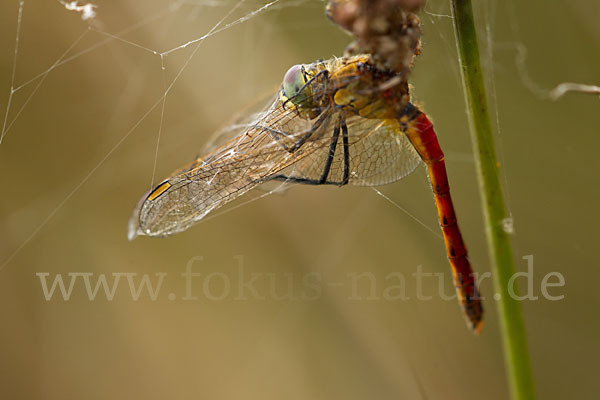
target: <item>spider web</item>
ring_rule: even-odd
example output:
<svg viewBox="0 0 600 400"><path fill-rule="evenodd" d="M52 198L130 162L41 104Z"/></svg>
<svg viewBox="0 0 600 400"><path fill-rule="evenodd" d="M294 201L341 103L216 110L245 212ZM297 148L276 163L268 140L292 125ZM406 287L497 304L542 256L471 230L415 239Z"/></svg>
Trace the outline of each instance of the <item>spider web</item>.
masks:
<svg viewBox="0 0 600 400"><path fill-rule="evenodd" d="M72 41L49 66L41 71L22 78L19 56L22 51L21 35L29 10L38 6L35 2L22 0L18 3L16 19L16 30L8 96L0 136L0 147L10 136L14 127L51 74L68 64L73 63L103 47L120 43L129 52L143 52L149 54L143 61L159 71L160 79L154 83L161 91L118 140L64 197L2 264L1 269L35 236L72 197L146 120L155 113L159 113L159 120L154 128L155 142L149 187L155 185L163 141L165 112L171 92L176 89L182 75L186 73L191 62L198 58L203 44L218 35L271 13L286 8L322 7L323 3L304 0L275 0L268 2L250 0L228 1L174 1L149 5L146 1L141 13L146 15L120 29L111 29L112 22L103 17L103 9L108 6L91 2L67 2L59 0L52 6L63 11L60 17L70 19L79 17L86 23L81 31L73 35ZM189 13L187 20L188 24L208 10L214 15L213 22L204 33L183 39L179 37L162 47L157 44L150 44L135 37L135 33L145 28L156 26L182 12ZM524 85L540 98L555 98L571 89L578 89L573 84L565 83L558 85L554 91L542 89L527 73L526 58L526 46L517 40L510 43L503 43L499 47L516 49L516 63ZM452 40L436 29L436 25L451 20L447 5L443 3L430 1L421 16L427 36L436 31L448 50L453 48ZM495 46L493 29L497 5L495 1L483 2L486 31L484 56L488 66L493 66ZM494 68L488 68L488 82L497 132L501 133L500 116L498 112L494 73ZM470 155L448 152L449 157L469 161ZM311 29L310 23L296 23L295 29ZM506 161L500 136L500 158L503 165ZM515 33L519 30L514 20L511 28ZM507 221L507 229L512 231L512 221ZM257 197L262 198L272 193L272 190ZM596 87L590 86L586 89L593 91ZM172 66L171 59L177 59ZM453 72L458 78L458 70Z"/></svg>
<svg viewBox="0 0 600 400"><path fill-rule="evenodd" d="M18 64L24 15L29 2L23 0L18 3L16 26L16 34L10 80L10 87L0 137L0 146L51 73L60 67L75 61L101 47L113 42L119 42L128 46L148 53L156 58L162 75L162 92L104 156L100 160L37 226L26 239L1 265L1 270L18 254L71 198L96 172L141 124L156 110L160 112L150 187L154 185L167 98L170 93L197 54L203 43L218 34L256 18L267 12L283 8L298 7L306 1L291 1L275 0L268 2L262 2L249 0L229 1L182 1L170 2L161 10L114 33L109 31L101 19L103 13L96 14L98 6L92 3L66 2L58 1L58 6L63 6L65 10L79 13L87 25L83 30L58 58L45 70L21 82L17 81ZM201 9L213 8L223 11L221 16L206 33L164 50L152 49L143 44L127 39L127 35L151 24L168 18L184 9L191 10L190 21ZM183 62L175 68L173 77L167 77L167 59L184 52L188 48L192 50L183 56ZM75 50L82 41L91 35L96 35L95 43L82 49ZM31 89L18 104L13 100L27 89ZM65 13L65 19L73 16Z"/></svg>
<svg viewBox="0 0 600 400"><path fill-rule="evenodd" d="M198 58L203 44L215 36L284 8L321 8L323 3L304 0L276 0L265 2L252 0L224 1L209 0L160 2L150 5L146 1L141 13L146 15L120 29L111 30L112 21L103 20L103 9L108 6L91 2L67 2L59 0L52 6L62 10L61 18L81 18L86 26L78 33L74 34L71 42L49 66L40 72L27 75L20 73L24 67L19 64L20 53L24 50L21 41L22 28L27 22L27 14L30 9L38 7L37 3L23 0L17 3L16 30L10 77L10 82L0 137L0 147L8 139L25 111L51 74L68 64L73 63L110 44L120 43L130 52L138 51L147 53L150 57L144 59L144 63L155 65L160 75L159 83L154 82L161 91L130 126L120 138L37 226L25 240L2 264L1 269L22 249L119 148L150 116L158 111L160 117L155 130L155 142L149 187L155 184L162 146L165 112L171 93L187 70L191 62ZM511 29L515 37L515 41L499 43L495 42L494 31L497 2L488 0L482 4L486 30L484 60L488 67L488 86L492 102L492 110L499 139L501 164L505 165L506 161L502 144L500 116L498 111L494 72L494 54L497 49L515 51L515 62L524 86L541 99L556 99L571 90L580 90L592 93L599 91L594 85L584 85L565 82L558 85L553 89L544 89L527 73L527 47L518 37L518 28L512 3L507 3L511 19ZM188 13L187 21L190 25L196 17L209 9L214 15L213 22L203 34L181 39L180 37L162 47L139 40L133 35L141 29L155 26L172 18L179 13ZM429 1L422 15L426 36L436 32L449 50L453 48L452 40L435 25L452 20L446 3ZM448 152L449 157L469 161L470 155ZM311 29L310 23L297 23L292 29ZM512 232L512 220L507 220L506 229ZM178 58L172 67L170 61ZM509 206L511 196L507 193ZM458 70L453 72L458 78ZM258 197L269 195L271 191Z"/></svg>
<svg viewBox="0 0 600 400"><path fill-rule="evenodd" d="M23 0L18 3L16 22L16 31L10 78L10 86L0 136L1 146L50 74L66 64L71 63L108 44L117 42L126 46L132 51L139 50L150 54L156 61L152 61L160 71L160 85L162 92L113 146L37 227L31 234L2 265L2 269L22 249L90 178L103 164L150 115L158 110L160 117L155 137L156 143L151 171L150 188L155 184L166 108L169 95L198 53L204 42L221 33L278 9L294 7L306 7L309 0L274 0L269 3L249 0L229 1L174 1L150 15L114 32L110 30L102 20L102 7L92 2L67 2L58 0L56 6L65 9L64 18L73 18L77 13L87 24L60 56L44 70L20 81L16 80L19 67L20 40L25 11L30 7L36 7L36 3ZM489 67L488 81L496 130L501 135L500 116L498 112L494 72L494 52L496 48L514 50L516 54L515 62L524 86L541 99L555 99L572 90L593 93L599 92L596 86L565 82L558 85L552 90L541 88L527 72L527 48L524 43L518 40L518 26L515 20L513 6L509 3L512 30L517 40L503 43L495 43L493 27L497 4L493 1L483 2L486 32L484 58ZM167 19L186 8L190 13L189 21L208 8L218 9L222 14L207 31L203 34L162 49L128 37L132 32ZM451 20L446 4L429 1L422 17L426 30L435 31L436 24L444 20ZM182 60L177 66L169 67L170 77L167 70L167 62L180 55ZM451 158L470 160L470 155L449 153ZM447 43L447 48L452 48L451 40L438 30L440 39ZM95 36L93 44L80 48L80 44L91 36ZM506 161L500 135L500 159L503 166ZM512 220L509 220L506 229L512 232ZM274 191L270 191L258 197L263 198ZM308 24L301 24L300 28L307 28ZM509 205L511 195L507 192ZM317 2L316 6L323 6Z"/></svg>
<svg viewBox="0 0 600 400"><path fill-rule="evenodd" d="M275 92L286 69L293 64L339 55L350 39L323 18L324 2L309 0L261 0L137 1L120 2L23 0L3 3L5 53L11 53L0 73L4 91L0 93L1 130L0 135L0 157L5 175L14 175L18 169L31 165L31 176L25 174L18 188L3 186L0 274L4 271L53 221L73 203L84 187L90 191L85 199L100 204L106 199L107 181L123 190L133 185L139 195L171 171L189 161L206 144L212 132L235 129L238 109L244 116L247 103L260 103ZM598 93L597 82L568 83L566 68L552 76L539 77L530 61L540 56L533 43L521 37L518 2L481 1L476 13L484 18L480 45L509 214L505 230L518 233L518 222L513 228L510 185L511 153L503 126L506 116L498 103L508 102L496 80L507 69L515 69L522 87L540 101L551 102L571 91ZM441 116L447 104L457 103L455 114L465 110L461 99L449 98L435 103L431 96L444 96L445 89L458 90L461 74L455 61L456 54L448 2L430 0L421 16L424 34L423 54L417 61L412 78L414 96L425 103L425 110L433 117L448 160L448 168L474 170L466 132L452 132L452 124L464 119L463 114L448 122ZM416 204L387 186L372 192L416 221L415 226L442 247L432 203L427 205L427 214L414 211ZM58 120L72 120L81 131L81 139L65 139L52 126ZM278 186L209 216L205 222L277 192ZM137 198L127 198L118 203L122 212L122 239L125 243L125 224ZM340 251L323 252L322 266L341 262L343 240L333 246ZM451 83L420 73L432 59ZM36 163L45 146L51 148L58 165ZM470 377L456 367L451 376L460 382L468 382ZM61 158L70 158L77 171L59 167ZM422 170L419 182L425 194L430 189ZM108 94L94 103L88 99L105 90ZM85 234L85 228L69 227L75 236ZM498 21L499 15L508 15L508 30L501 30L507 21ZM78 107L78 100L96 106L92 109ZM201 93L209 93L208 100L195 100ZM63 90L69 100L60 101ZM452 144L452 135L462 137ZM34 130L30 121L39 121ZM440 54L432 55L435 45ZM95 79L103 84L94 86Z"/></svg>

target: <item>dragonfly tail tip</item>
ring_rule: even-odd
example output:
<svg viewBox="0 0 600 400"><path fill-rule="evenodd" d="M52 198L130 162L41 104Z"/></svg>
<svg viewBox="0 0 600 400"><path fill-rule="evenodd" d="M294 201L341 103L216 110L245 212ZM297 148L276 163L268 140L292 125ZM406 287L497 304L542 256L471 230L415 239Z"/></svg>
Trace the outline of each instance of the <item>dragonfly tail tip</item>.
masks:
<svg viewBox="0 0 600 400"><path fill-rule="evenodd" d="M471 325L471 327L473 334L477 336L480 334L483 324L483 320L479 320Z"/></svg>

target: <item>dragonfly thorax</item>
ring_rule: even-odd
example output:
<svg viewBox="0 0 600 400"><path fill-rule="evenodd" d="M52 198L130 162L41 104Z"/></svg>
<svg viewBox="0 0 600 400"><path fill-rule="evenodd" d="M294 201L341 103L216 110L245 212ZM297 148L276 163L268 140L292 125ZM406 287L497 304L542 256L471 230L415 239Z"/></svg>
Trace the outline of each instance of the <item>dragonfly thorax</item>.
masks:
<svg viewBox="0 0 600 400"><path fill-rule="evenodd" d="M284 76L281 93L281 99L285 108L295 108L303 118L313 119L325 110L340 112L349 115L359 115L366 118L384 119L397 117L398 113L409 102L408 87L400 84L401 80L391 72L379 69L371 61L369 56L360 56L339 58L302 65L296 65L289 69Z"/></svg>

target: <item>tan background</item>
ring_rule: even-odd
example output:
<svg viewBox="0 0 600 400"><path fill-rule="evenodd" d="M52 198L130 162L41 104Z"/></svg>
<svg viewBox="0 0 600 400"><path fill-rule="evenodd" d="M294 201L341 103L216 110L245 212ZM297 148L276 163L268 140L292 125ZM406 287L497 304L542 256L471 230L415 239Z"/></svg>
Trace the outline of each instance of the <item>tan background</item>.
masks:
<svg viewBox="0 0 600 400"><path fill-rule="evenodd" d="M272 274L282 291L289 273L298 291L305 273L319 272L324 282L348 282L349 273L372 272L380 295L386 286L385 275L395 271L409 277L420 264L425 272L446 273L445 291L452 292L442 241L368 188L294 187L283 195L273 195L234 210L166 240L142 238L126 241L126 224L134 204L151 183L160 114L159 106L126 135L164 92L160 56L115 39L52 70L0 144L0 316L0 392L3 398L311 399L503 399L507 397L498 325L490 280L482 285L487 313L483 334L476 338L467 331L455 301L415 299L414 281L407 280L409 301L349 300L349 287L327 287L317 301L233 300L211 301L202 296L202 278L193 281L197 301L180 300L186 290L180 274L193 256L205 257L193 267L200 273L222 272L237 285L237 256L243 257L244 273ZM497 137L509 206L515 221L514 249L519 270L527 268L522 256L533 255L535 295L545 274L556 270L565 276L566 286L550 292L566 295L563 301L531 300L523 303L539 399L593 398L600 390L596 376L599 351L597 234L599 98L573 94L553 103L542 96L563 80L600 84L599 5L592 1L519 2L485 1L476 10L488 83L497 112ZM289 66L341 54L349 39L325 19L321 1L280 1L282 5L205 40L167 97L156 174L161 177L188 161L234 113L276 88ZM433 120L447 157L454 200L476 271L490 271L450 18L423 14L424 45L413 74L414 94ZM161 52L203 35L238 2L189 2L169 11L167 1L98 1L98 29L112 34L147 20L122 38ZM54 1L30 0L25 3L15 81L16 87L48 69L87 28L86 22ZM70 300L45 301L37 273L66 274L70 272L168 274L156 302L144 295L134 302L123 280L112 302L102 297L89 302L80 280ZM380 189L437 232L434 207L423 168L403 181ZM4 112L10 85L18 3L4 0L0 7L0 108ZM193 50L192 46L165 57L166 79L172 80ZM73 55L107 39L105 35L90 30L69 54ZM10 123L39 80L16 92L9 117ZM224 22L231 22L266 3L248 0ZM449 14L447 2L430 0L427 9L430 13ZM423 291L437 294L435 280ZM365 298L369 288L364 281L358 288ZM262 280L258 291L268 295L268 285ZM219 280L210 287L219 293Z"/></svg>

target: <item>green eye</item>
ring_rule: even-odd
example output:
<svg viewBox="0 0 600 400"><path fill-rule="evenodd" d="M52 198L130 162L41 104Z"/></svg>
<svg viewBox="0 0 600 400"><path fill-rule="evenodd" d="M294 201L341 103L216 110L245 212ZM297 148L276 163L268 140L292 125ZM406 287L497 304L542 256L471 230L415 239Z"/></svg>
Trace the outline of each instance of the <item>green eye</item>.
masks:
<svg viewBox="0 0 600 400"><path fill-rule="evenodd" d="M297 95L306 83L302 68L302 65L294 65L287 71L284 77L283 82L283 91L285 96L297 105L302 102L306 100L307 96L305 93L299 96ZM302 91L307 92L306 91L307 88Z"/></svg>

